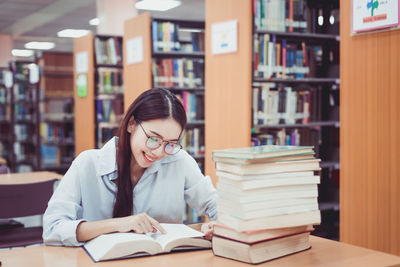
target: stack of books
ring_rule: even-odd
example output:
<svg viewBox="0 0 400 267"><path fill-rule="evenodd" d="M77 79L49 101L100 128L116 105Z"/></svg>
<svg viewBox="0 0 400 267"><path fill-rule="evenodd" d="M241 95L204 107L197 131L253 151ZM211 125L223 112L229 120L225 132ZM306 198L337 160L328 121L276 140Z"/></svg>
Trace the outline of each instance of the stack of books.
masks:
<svg viewBox="0 0 400 267"><path fill-rule="evenodd" d="M320 177L314 173L320 170L319 164L321 160L314 157L313 147L297 146L279 146L270 145L264 146L219 150L213 151L213 159L216 165L218 179L217 188L219 197L217 201L218 221L214 228L214 235L212 241L213 253L217 255L249 263L258 263L287 255L310 248L309 235L313 229L313 225L319 224L321 219L317 200Z"/></svg>

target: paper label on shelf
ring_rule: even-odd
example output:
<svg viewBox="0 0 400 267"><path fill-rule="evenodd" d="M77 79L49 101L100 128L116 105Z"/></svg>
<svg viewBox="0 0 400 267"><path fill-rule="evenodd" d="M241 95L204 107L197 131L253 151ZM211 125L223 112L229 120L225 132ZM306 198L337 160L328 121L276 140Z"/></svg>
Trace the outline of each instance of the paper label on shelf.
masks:
<svg viewBox="0 0 400 267"><path fill-rule="evenodd" d="M79 73L87 73L88 71L88 53L86 50L85 52L81 52L76 54L76 72Z"/></svg>
<svg viewBox="0 0 400 267"><path fill-rule="evenodd" d="M216 23L212 24L212 54L221 54L237 52L237 41L238 43L237 36L237 30L238 20L225 21L227 22Z"/></svg>
<svg viewBox="0 0 400 267"><path fill-rule="evenodd" d="M39 68L37 64L29 64L29 82L32 84L38 83L39 81Z"/></svg>
<svg viewBox="0 0 400 267"><path fill-rule="evenodd" d="M11 71L5 71L4 74L4 83L7 88L11 88L13 84L13 76Z"/></svg>
<svg viewBox="0 0 400 267"><path fill-rule="evenodd" d="M77 96L82 98L87 96L87 74L78 74L77 81L76 79L77 91Z"/></svg>
<svg viewBox="0 0 400 267"><path fill-rule="evenodd" d="M143 61L143 40L142 36L138 36L140 37L137 37L127 40L127 64L131 64L138 63Z"/></svg>

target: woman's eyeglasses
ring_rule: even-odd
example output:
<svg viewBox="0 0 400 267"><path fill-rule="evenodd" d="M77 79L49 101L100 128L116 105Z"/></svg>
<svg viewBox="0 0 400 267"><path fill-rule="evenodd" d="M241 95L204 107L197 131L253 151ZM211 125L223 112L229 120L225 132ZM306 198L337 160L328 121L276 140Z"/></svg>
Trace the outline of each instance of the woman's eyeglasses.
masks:
<svg viewBox="0 0 400 267"><path fill-rule="evenodd" d="M158 148L164 143L166 143L164 150L165 153L171 155L176 154L182 147L180 144L171 142L165 141L159 137L155 136L151 136L147 134L147 133L139 121L138 123L147 137L146 145L148 148L153 150Z"/></svg>

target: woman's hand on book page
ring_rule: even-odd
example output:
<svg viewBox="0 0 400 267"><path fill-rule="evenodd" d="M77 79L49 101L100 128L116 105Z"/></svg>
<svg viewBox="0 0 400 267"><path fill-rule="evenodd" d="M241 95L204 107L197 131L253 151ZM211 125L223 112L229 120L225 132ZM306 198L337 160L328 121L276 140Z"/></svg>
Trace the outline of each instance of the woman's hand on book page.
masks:
<svg viewBox="0 0 400 267"><path fill-rule="evenodd" d="M206 223L202 224L201 229L201 233L202 231L205 235L205 239L210 240L211 240L213 233L214 229L214 225L217 223L214 221L213 221Z"/></svg>
<svg viewBox="0 0 400 267"><path fill-rule="evenodd" d="M145 213L140 213L142 214L138 214L120 218L119 225L119 232L125 232L134 231L135 233L139 233L143 234L151 232L157 232L158 229L161 233L166 234L166 232L164 228L159 224L159 222Z"/></svg>

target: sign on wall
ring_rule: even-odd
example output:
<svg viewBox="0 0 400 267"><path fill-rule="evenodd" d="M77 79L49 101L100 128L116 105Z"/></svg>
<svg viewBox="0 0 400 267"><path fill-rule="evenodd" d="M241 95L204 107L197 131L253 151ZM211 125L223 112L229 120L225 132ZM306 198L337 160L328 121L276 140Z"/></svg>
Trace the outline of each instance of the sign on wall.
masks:
<svg viewBox="0 0 400 267"><path fill-rule="evenodd" d="M358 33L393 27L399 26L399 0L352 0L352 33Z"/></svg>

